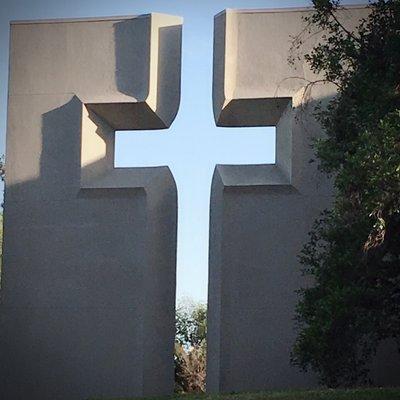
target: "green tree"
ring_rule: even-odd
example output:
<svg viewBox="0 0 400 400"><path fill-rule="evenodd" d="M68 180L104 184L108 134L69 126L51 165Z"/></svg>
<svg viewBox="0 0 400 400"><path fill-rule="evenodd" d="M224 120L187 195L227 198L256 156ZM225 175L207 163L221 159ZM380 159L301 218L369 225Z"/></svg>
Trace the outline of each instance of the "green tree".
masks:
<svg viewBox="0 0 400 400"><path fill-rule="evenodd" d="M207 308L205 304L199 303L193 303L187 299L177 307L176 316L176 337L174 358L175 364L175 391L180 393L185 392L205 392L206 362L206 342L207 320Z"/></svg>
<svg viewBox="0 0 400 400"><path fill-rule="evenodd" d="M354 32L348 31L341 23L337 12L341 8L339 1L313 0L314 10L306 20L310 30L315 28L324 32L321 42L305 57L313 71L324 75L324 79L338 86L338 94L325 109L317 109L317 117L326 133L325 137L315 142L315 149L322 171L334 177L336 193L333 209L324 212L316 222L300 257L304 273L314 278L315 286L300 290L301 299L296 310L299 332L292 354L292 362L305 370L310 368L318 373L322 383L332 387L353 385L367 381L368 365L380 342L387 339L395 340L400 350L400 0L377 1L369 5L370 13ZM294 46L301 46L301 39L295 38Z"/></svg>
<svg viewBox="0 0 400 400"><path fill-rule="evenodd" d="M200 303L198 304L187 302L178 306L176 313L176 340L182 345L188 348L199 345L206 341L207 305Z"/></svg>

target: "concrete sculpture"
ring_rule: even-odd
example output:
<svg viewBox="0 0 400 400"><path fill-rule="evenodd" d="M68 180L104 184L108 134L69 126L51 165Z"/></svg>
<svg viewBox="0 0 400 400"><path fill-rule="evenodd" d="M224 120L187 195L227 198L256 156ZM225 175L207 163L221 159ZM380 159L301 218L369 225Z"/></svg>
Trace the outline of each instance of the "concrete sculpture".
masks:
<svg viewBox="0 0 400 400"><path fill-rule="evenodd" d="M181 17L153 14L143 16L77 20L25 21L11 23L10 70L7 145L7 182L5 200L5 243L0 312L0 396L8 400L38 399L43 400L165 395L173 391L173 363L177 203L174 179L167 167L114 169L114 130L153 129L168 128L177 113L180 95Z"/></svg>
<svg viewBox="0 0 400 400"><path fill-rule="evenodd" d="M310 138L320 135L321 130L312 116L316 104L330 99L335 93L334 85L322 84L313 86L310 100L305 101L305 85L319 78L311 73L303 57L295 58L293 66L288 63L292 38L305 29L302 17L309 13L310 9L287 9L283 10L226 10L215 17L214 34L214 69L213 98L215 121L218 126L234 127L251 126L276 126L276 163L272 165L245 166L219 165L215 169L211 191L208 320L207 391L222 392L311 387L316 385L316 378L310 374L303 374L290 364L290 352L295 336L294 309L297 299L295 290L308 283L302 279L297 258L314 220L332 202L332 186L317 169L316 163L308 163L314 157ZM395 384L397 371L392 356L382 358L374 373L378 384ZM366 9L354 7L342 14L343 23L350 29L354 29L360 19L366 15ZM314 46L319 36L315 34L305 41L302 51L307 52Z"/></svg>

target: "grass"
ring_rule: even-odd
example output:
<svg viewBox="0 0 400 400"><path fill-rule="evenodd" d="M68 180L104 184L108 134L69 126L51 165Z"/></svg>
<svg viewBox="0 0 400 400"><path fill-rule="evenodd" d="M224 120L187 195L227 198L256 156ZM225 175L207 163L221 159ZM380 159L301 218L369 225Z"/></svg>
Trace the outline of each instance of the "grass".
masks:
<svg viewBox="0 0 400 400"><path fill-rule="evenodd" d="M192 394L176 395L167 397L149 398L146 400L400 400L400 388L387 389L379 388L373 388L369 389L332 390L292 391L277 391L265 392L243 393L222 394L218 395L196 394ZM130 400L129 399L113 399L111 400Z"/></svg>

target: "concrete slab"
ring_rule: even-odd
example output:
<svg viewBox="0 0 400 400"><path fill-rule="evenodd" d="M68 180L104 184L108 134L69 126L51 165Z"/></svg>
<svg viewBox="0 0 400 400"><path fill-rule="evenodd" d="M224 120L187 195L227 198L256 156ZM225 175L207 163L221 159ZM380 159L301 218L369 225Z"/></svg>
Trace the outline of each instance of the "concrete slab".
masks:
<svg viewBox="0 0 400 400"><path fill-rule="evenodd" d="M290 352L296 336L294 310L297 300L296 289L311 283L302 278L297 257L307 237L313 222L320 212L331 205L333 190L332 185L310 160L315 158L311 147L312 139L323 134L313 117L315 104L324 104L335 95L335 87L328 84L315 85L307 102L304 97L304 88L307 83L319 78L312 73L301 55L291 66L288 61L292 39L304 29L303 18L311 9L277 10L227 10L215 16L214 35L214 65L213 98L215 121L218 126L232 127L253 126L276 126L276 163L272 165L218 165L215 169L211 191L210 214L207 382L207 392L222 392L304 388L312 388L318 384L313 374L303 374L290 364ZM386 373L373 373L376 385L396 385L396 378L392 371L400 371L399 359L396 363L382 362L394 358L385 356L376 362ZM366 8L352 7L340 16L348 29L354 29L360 19L366 15ZM305 42L302 51L307 53L319 40L320 34L314 34ZM386 355L393 352L387 347Z"/></svg>
<svg viewBox="0 0 400 400"><path fill-rule="evenodd" d="M114 169L114 131L124 129L166 129L172 122L179 107L182 18L151 13L145 16L80 20L28 21L11 24L10 73L7 142L7 170L5 201L5 238L0 311L1 326L0 341L0 391L6 400L77 400L100 397L139 397L171 394L174 386L173 351L174 340L177 196L175 182L168 167Z"/></svg>

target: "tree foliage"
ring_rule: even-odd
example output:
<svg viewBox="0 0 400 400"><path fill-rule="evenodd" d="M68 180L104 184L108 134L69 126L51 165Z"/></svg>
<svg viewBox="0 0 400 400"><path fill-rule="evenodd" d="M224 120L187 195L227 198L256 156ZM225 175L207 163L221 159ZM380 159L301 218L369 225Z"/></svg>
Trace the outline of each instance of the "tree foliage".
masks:
<svg viewBox="0 0 400 400"><path fill-rule="evenodd" d="M292 353L293 362L305 370L310 368L317 372L322 383L332 387L353 385L367 381L368 364L381 342L388 339L396 341L400 350L400 0L377 1L369 5L370 13L355 31L350 32L341 22L338 11L342 8L338 1L313 0L314 10L306 20L309 28L323 31L322 40L306 57L311 69L338 87L338 94L327 107L315 113L327 135L314 143L321 170L334 177L336 193L333 208L324 212L316 222L300 257L304 273L313 277L315 286L300 290L301 299L297 308L299 334Z"/></svg>
<svg viewBox="0 0 400 400"><path fill-rule="evenodd" d="M175 391L179 393L198 392L205 392L206 362L206 342L207 320L207 307L203 304L197 304L187 300L177 308L176 317L176 337L174 358L175 364Z"/></svg>
<svg viewBox="0 0 400 400"><path fill-rule="evenodd" d="M176 313L176 340L182 345L188 348L200 345L205 342L206 338L207 306L203 304L194 304L186 300L186 303L178 307Z"/></svg>

